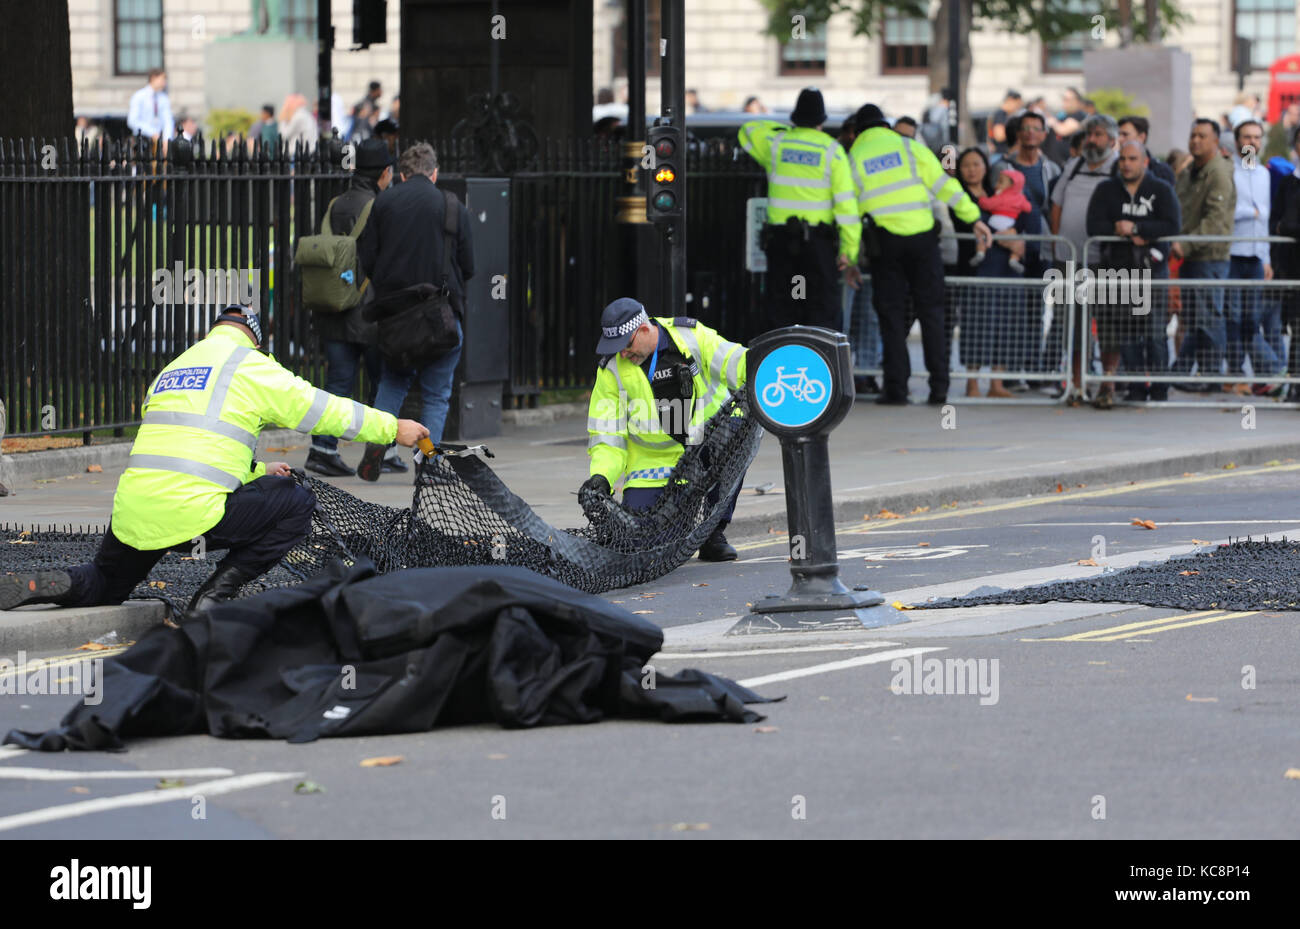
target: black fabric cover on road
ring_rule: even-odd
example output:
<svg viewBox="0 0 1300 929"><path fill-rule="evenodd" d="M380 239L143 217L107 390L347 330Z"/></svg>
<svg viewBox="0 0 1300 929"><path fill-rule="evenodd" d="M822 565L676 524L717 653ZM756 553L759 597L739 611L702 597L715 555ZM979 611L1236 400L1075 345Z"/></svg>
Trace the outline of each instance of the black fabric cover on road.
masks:
<svg viewBox="0 0 1300 929"><path fill-rule="evenodd" d="M446 725L493 722L509 727L592 722L608 717L654 717L665 720L754 722L763 718L744 704L769 701L730 680L690 669L671 676L641 670L663 643L660 628L596 596L586 595L522 568L430 568L376 575L368 563L347 567L336 561L321 575L302 584L231 602L176 629L158 626L122 655L105 661L99 706L76 705L56 728L42 734L12 730L3 742L37 750L120 750L128 739L204 732L226 738L272 738L304 743L318 738L419 732Z"/></svg>
<svg viewBox="0 0 1300 929"><path fill-rule="evenodd" d="M917 603L915 609L938 609L996 604L1036 604L1058 601L1133 603L1186 610L1300 610L1300 541L1242 541L1153 564L1145 564L1083 580L1057 582L1012 590Z"/></svg>

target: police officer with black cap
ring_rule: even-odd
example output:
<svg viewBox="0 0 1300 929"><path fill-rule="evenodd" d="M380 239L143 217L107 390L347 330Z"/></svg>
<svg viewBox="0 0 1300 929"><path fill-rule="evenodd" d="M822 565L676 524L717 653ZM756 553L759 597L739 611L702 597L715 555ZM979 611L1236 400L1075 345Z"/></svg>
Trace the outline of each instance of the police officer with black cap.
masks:
<svg viewBox="0 0 1300 929"><path fill-rule="evenodd" d="M842 324L840 273L857 262L861 225L857 208L857 193L844 147L820 129L827 118L822 94L815 87L802 90L790 119L793 129L768 119L746 122L739 131L739 143L768 173L767 223L763 235L767 264L767 325L773 328L799 323L839 330Z"/></svg>
<svg viewBox="0 0 1300 929"><path fill-rule="evenodd" d="M619 480L624 479L623 504L634 510L648 509L658 499L686 445L701 441L705 425L746 380L746 349L689 317L651 318L641 302L624 296L607 305L601 316L602 335L596 350L601 359L589 406L589 437L590 477L580 489L580 499L592 493L608 495ZM733 513L739 488L728 502L722 522L698 551L702 561L727 561L737 559L737 551L728 543L723 532ZM715 487L708 500L716 504L719 495Z"/></svg>

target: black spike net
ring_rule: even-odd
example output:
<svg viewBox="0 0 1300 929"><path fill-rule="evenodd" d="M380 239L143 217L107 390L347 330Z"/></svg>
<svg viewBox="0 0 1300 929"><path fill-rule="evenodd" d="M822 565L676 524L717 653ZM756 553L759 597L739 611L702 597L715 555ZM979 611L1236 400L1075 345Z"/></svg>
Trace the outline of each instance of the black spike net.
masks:
<svg viewBox="0 0 1300 929"><path fill-rule="evenodd" d="M1211 549L1080 580L1062 581L1018 589L917 603L915 609L935 609L1000 604L1037 604L1060 601L1132 603L1189 610L1268 610L1287 611L1300 609L1300 542L1283 539L1272 541L1235 540Z"/></svg>
<svg viewBox="0 0 1300 929"><path fill-rule="evenodd" d="M445 455L420 465L411 508L396 508L368 503L331 484L295 472L298 480L316 495L317 505L309 535L268 573L242 590L245 597L269 588L293 585L319 572L332 558L373 560L381 574L405 568L479 564L523 566L592 594L649 581L667 574L691 558L721 520L729 495L738 488L757 451L763 432L749 412L744 391L736 393L705 426L699 443L687 446L657 502L649 510L633 513L605 493L578 498L589 523L581 528L565 530L552 527L507 488L483 460L473 455ZM87 530L33 531L9 527L0 530L0 573L63 567L92 560L102 533ZM179 611L207 578L218 560L211 551L201 559L183 551L167 553L132 597L164 599Z"/></svg>

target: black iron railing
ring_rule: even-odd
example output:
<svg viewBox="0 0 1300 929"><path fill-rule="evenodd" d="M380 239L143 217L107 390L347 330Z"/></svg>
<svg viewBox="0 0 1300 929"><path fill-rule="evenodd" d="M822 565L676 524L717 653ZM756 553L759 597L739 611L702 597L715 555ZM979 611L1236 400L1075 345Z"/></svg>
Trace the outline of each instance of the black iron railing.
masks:
<svg viewBox="0 0 1300 929"><path fill-rule="evenodd" d="M253 301L264 314L270 349L284 365L315 383L323 383L323 357L301 304L292 258L298 237L316 233L326 204L345 188L349 174L330 157L328 144L312 152L273 147L172 146L162 158L140 139L78 147L69 141L0 140L0 398L6 406L8 435L83 433L135 425L148 383L166 363L203 335L224 302ZM600 310L627 287L626 229L614 219L623 181L618 146L598 139L588 143L544 141L530 168L512 176L510 242L510 301L508 403L535 403L540 392L590 386ZM690 312L737 340L754 334L761 279L743 268L744 200L763 193L763 173L746 157L716 145L690 156ZM469 145L436 140L442 178L487 175Z"/></svg>

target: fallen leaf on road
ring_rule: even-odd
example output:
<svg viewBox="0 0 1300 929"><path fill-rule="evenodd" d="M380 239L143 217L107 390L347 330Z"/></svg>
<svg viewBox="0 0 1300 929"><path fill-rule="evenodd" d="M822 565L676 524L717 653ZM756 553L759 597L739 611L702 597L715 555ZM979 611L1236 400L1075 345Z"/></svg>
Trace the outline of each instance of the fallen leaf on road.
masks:
<svg viewBox="0 0 1300 929"><path fill-rule="evenodd" d="M1091 558L1081 559L1076 562L1077 565L1082 566L1100 566L1098 562Z"/></svg>
<svg viewBox="0 0 1300 929"><path fill-rule="evenodd" d="M1213 543L1205 540L1193 539L1192 538L1191 543L1197 545L1208 545Z"/></svg>
<svg viewBox="0 0 1300 929"><path fill-rule="evenodd" d="M299 782L295 786L293 791L297 794L310 794L327 792L324 787L313 781L307 780Z"/></svg>
<svg viewBox="0 0 1300 929"><path fill-rule="evenodd" d="M710 823L688 823L680 822L672 825L671 829L674 831L706 831L710 829Z"/></svg>
<svg viewBox="0 0 1300 929"><path fill-rule="evenodd" d="M1192 702L1218 702L1218 698L1213 697L1201 698L1195 697L1191 694L1187 694L1185 700Z"/></svg>
<svg viewBox="0 0 1300 929"><path fill-rule="evenodd" d="M901 515L883 508L876 516L877 518L888 519L899 519L903 518Z"/></svg>
<svg viewBox="0 0 1300 929"><path fill-rule="evenodd" d="M155 786L155 789L172 789L182 787L186 784L183 779L168 779L164 778L159 780Z"/></svg>
<svg viewBox="0 0 1300 929"><path fill-rule="evenodd" d="M1157 525L1153 521L1136 518L1131 520L1131 525L1141 527L1149 530L1153 530L1157 529Z"/></svg>
<svg viewBox="0 0 1300 929"><path fill-rule="evenodd" d="M80 794L89 794L91 790L87 787L81 786L76 786L69 788L69 792Z"/></svg>
<svg viewBox="0 0 1300 929"><path fill-rule="evenodd" d="M93 651L111 649L121 646L103 644L91 641L80 646L75 650L82 650Z"/></svg>
<svg viewBox="0 0 1300 929"><path fill-rule="evenodd" d="M908 450L904 448L901 448L896 450L898 454L909 454Z"/></svg>
<svg viewBox="0 0 1300 929"><path fill-rule="evenodd" d="M930 547L932 543L926 542L919 542L918 544L917 542L917 547Z"/></svg>
<svg viewBox="0 0 1300 929"><path fill-rule="evenodd" d="M87 466L86 472L91 473L102 473L103 469L101 465L97 464L91 464Z"/></svg>
<svg viewBox="0 0 1300 929"><path fill-rule="evenodd" d="M273 452L286 452L301 449L303 445L291 445L293 446L277 447L269 447L266 451Z"/></svg>
<svg viewBox="0 0 1300 929"><path fill-rule="evenodd" d="M1291 779L1300 780L1300 768L1289 768L1284 774L1284 779Z"/></svg>
<svg viewBox="0 0 1300 929"><path fill-rule="evenodd" d="M360 766L368 768L373 767L383 767L392 766L400 763L405 760L404 756L378 756L365 759L360 762Z"/></svg>
<svg viewBox="0 0 1300 929"><path fill-rule="evenodd" d="M779 727L773 726L756 726L753 731L757 733L771 733L779 731Z"/></svg>
<svg viewBox="0 0 1300 929"><path fill-rule="evenodd" d="M958 506L958 501L952 501L942 505L943 508L952 509Z"/></svg>
<svg viewBox="0 0 1300 929"><path fill-rule="evenodd" d="M917 506L912 509L910 514L917 514L921 513L928 512L929 508L928 506Z"/></svg>
<svg viewBox="0 0 1300 929"><path fill-rule="evenodd" d="M692 585L694 587L706 587L711 586L707 583L697 583Z"/></svg>
<svg viewBox="0 0 1300 929"><path fill-rule="evenodd" d="M1278 466L1282 463L1278 460L1274 459L1267 462L1265 462L1265 466Z"/></svg>
<svg viewBox="0 0 1300 929"><path fill-rule="evenodd" d="M1231 470L1236 468L1235 462L1229 462L1223 466L1223 470Z"/></svg>
<svg viewBox="0 0 1300 929"><path fill-rule="evenodd" d="M1058 483L1056 486L1056 493L1060 493L1064 492L1064 487L1062 483Z"/></svg>
<svg viewBox="0 0 1300 929"><path fill-rule="evenodd" d="M895 601L892 605L895 609L902 610L910 610L915 609L915 607L906 605L901 601Z"/></svg>
<svg viewBox="0 0 1300 929"><path fill-rule="evenodd" d="M1187 570L1185 571L1179 572L1179 576L1197 576L1201 573L1196 570Z"/></svg>

